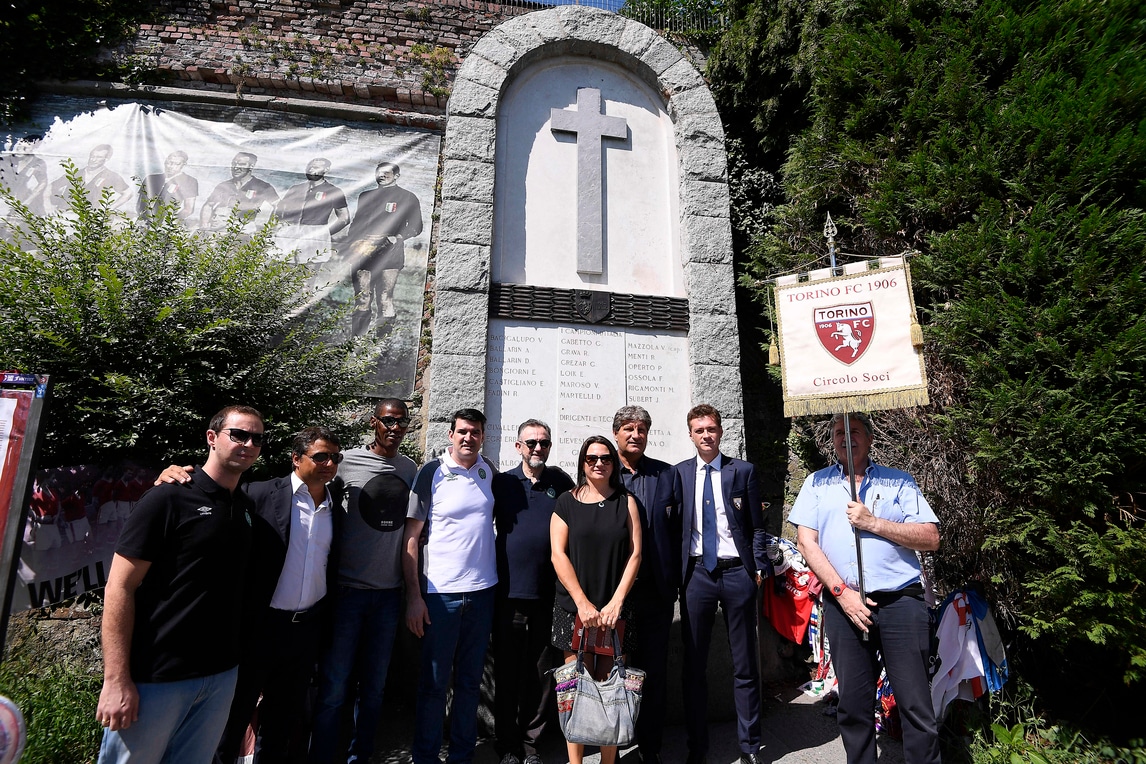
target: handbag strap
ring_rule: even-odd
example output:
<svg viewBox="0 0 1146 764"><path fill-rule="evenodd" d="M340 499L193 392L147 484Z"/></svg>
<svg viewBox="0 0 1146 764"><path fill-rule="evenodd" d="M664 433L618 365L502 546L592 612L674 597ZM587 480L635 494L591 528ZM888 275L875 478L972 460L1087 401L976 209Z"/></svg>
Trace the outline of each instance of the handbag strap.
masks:
<svg viewBox="0 0 1146 764"><path fill-rule="evenodd" d="M612 637L614 652L614 666L623 680L626 676L626 668L623 659L620 642L616 628L609 629ZM577 652L577 671L579 675L583 669L584 657L583 640Z"/></svg>
<svg viewBox="0 0 1146 764"><path fill-rule="evenodd" d="M623 680L626 675L626 671L622 653L620 641L615 627L612 631L612 638L614 650L614 666Z"/></svg>

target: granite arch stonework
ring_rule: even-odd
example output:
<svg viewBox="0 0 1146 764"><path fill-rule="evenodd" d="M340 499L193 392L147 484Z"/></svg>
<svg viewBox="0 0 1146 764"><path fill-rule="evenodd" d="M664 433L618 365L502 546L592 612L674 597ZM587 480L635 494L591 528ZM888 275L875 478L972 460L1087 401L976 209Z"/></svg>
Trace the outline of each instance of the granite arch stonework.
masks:
<svg viewBox="0 0 1146 764"><path fill-rule="evenodd" d="M427 403L427 449L437 451L447 444L450 413L461 407L485 408L486 347L494 212L495 156L498 100L515 75L545 57L565 55L588 56L623 67L659 93L673 124L678 159L680 252L689 304L689 362L693 401L711 403L723 413L725 453L743 457L744 441L739 341L735 305L727 167L723 127L711 93L698 71L673 45L647 26L613 13L582 6L563 6L515 17L493 29L477 43L460 68L448 104L442 176L442 201L439 225L429 391Z"/></svg>

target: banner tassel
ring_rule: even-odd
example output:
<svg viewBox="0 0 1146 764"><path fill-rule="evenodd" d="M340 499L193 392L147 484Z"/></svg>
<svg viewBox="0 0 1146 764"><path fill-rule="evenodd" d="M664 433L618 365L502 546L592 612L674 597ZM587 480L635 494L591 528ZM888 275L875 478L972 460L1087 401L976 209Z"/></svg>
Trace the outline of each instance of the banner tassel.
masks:
<svg viewBox="0 0 1146 764"><path fill-rule="evenodd" d="M768 352L769 364L771 366L780 366L780 359L779 352L774 336L771 340Z"/></svg>
<svg viewBox="0 0 1146 764"><path fill-rule="evenodd" d="M922 347L924 343L922 329L917 320L913 317L910 327L910 337L912 345L916 348Z"/></svg>

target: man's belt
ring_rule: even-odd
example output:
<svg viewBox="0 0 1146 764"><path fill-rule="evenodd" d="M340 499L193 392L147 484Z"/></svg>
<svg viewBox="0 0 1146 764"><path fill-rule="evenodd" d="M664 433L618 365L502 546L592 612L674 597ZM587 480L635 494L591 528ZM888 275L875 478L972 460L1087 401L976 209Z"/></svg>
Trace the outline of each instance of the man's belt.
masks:
<svg viewBox="0 0 1146 764"><path fill-rule="evenodd" d="M743 566L743 561L738 557L733 558L719 558L716 563L714 571L722 571ZM703 558L698 556L693 556L689 558L699 567L704 567Z"/></svg>

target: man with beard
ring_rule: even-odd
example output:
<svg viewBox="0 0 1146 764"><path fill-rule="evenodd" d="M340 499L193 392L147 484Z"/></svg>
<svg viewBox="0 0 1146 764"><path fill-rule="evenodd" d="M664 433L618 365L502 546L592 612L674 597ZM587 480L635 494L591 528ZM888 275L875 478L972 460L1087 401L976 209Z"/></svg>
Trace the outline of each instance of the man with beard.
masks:
<svg viewBox="0 0 1146 764"><path fill-rule="evenodd" d="M168 155L164 164L164 172L150 175L145 179L143 191L138 200L138 213L141 218L152 213L160 204L171 204L175 206L178 219L188 220L193 213L196 199L198 195L198 180L184 172L188 161L188 154L180 149Z"/></svg>
<svg viewBox="0 0 1146 764"><path fill-rule="evenodd" d="M552 446L550 426L533 418L520 424L515 446L522 463L494 477L495 516L498 581L495 597L493 634L495 695L494 700L496 748L503 764L541 764L537 748L553 706L553 685L546 673L560 662L560 654L551 646L552 604L555 592L555 572L550 561L550 523L557 496L575 487L571 478L559 468L545 465Z"/></svg>
<svg viewBox="0 0 1146 764"><path fill-rule="evenodd" d="M339 538L340 554L334 603L331 643L321 658L318 697L309 758L313 764L329 764L335 761L368 761L373 752L389 664L399 621L403 578L401 557L406 514L417 465L398 450L410 423L406 403L395 398L380 400L370 421L375 440L368 446L347 450L335 484L343 484L346 491L346 513ZM348 753L337 745L343 704L354 701L354 725ZM353 677L357 676L357 695L352 698Z"/></svg>
<svg viewBox="0 0 1146 764"><path fill-rule="evenodd" d="M251 222L264 206L271 207L279 200L278 194L270 184L255 177L252 172L257 163L257 156L248 152L238 152L233 159L230 170L231 178L218 184L204 203L200 216L200 224L203 229L212 230L221 230L226 226L227 215L235 207L245 222Z"/></svg>
<svg viewBox="0 0 1146 764"><path fill-rule="evenodd" d="M328 261L331 255L331 237L346 227L350 219L346 199L342 190L324 178L331 167L330 159L319 157L311 160L306 167L306 182L294 185L287 190L277 204L275 213L283 226L276 234L276 242L283 252L297 251L295 257L298 264L321 263Z"/></svg>
<svg viewBox="0 0 1146 764"><path fill-rule="evenodd" d="M405 262L405 241L419 235L424 228L418 196L396 184L401 170L395 163L383 162L377 166L375 176L378 188L365 191L359 196L354 218L350 227L347 245L355 289L355 304L352 316L352 331L355 336L364 335L370 329L372 308L376 305L378 320L395 316L393 296L399 273Z"/></svg>

